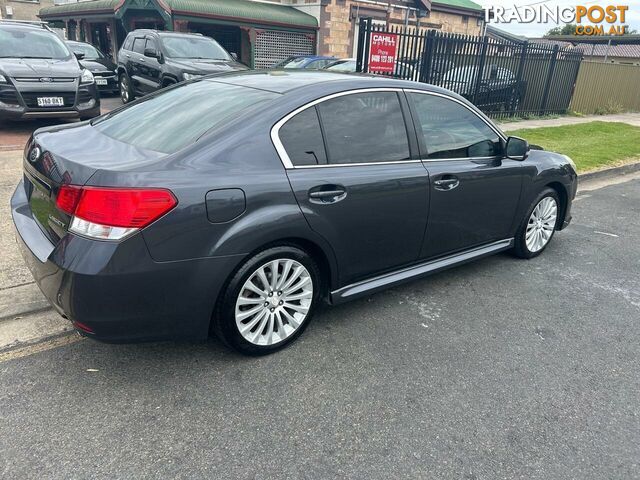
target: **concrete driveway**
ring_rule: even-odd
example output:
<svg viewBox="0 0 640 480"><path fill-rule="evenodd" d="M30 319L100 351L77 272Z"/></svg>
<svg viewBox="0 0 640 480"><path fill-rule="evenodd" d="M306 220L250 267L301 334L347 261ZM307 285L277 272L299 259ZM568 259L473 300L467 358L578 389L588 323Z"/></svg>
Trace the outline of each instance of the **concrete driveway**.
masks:
<svg viewBox="0 0 640 480"><path fill-rule="evenodd" d="M300 340L282 352L265 358L241 358L214 341L204 344L105 345L85 340L44 351L0 358L0 474L5 478L303 478L589 479L640 478L640 275L640 174L614 184L596 183L582 190L575 205L573 225L559 234L541 257L528 261L498 255L352 303L321 311Z"/></svg>

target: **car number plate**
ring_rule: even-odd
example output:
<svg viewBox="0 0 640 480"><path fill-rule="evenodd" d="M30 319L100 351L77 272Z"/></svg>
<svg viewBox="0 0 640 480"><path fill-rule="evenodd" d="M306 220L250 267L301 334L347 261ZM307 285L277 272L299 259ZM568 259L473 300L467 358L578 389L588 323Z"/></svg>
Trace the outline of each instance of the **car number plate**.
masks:
<svg viewBox="0 0 640 480"><path fill-rule="evenodd" d="M100 78L96 78L95 81L97 85L107 85L107 79Z"/></svg>
<svg viewBox="0 0 640 480"><path fill-rule="evenodd" d="M37 99L37 103L39 107L65 106L64 105L64 101L63 97L38 97Z"/></svg>

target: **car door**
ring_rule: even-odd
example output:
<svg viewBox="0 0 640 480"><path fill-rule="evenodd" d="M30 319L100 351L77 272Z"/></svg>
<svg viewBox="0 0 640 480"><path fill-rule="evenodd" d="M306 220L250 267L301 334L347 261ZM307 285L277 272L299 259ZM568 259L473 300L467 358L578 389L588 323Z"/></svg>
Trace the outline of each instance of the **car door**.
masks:
<svg viewBox="0 0 640 480"><path fill-rule="evenodd" d="M141 60L141 70L144 83L143 87L146 93L149 93L161 88L161 65L157 58L144 56L144 51ZM159 46L155 38L149 36L146 38L145 49L152 49L159 53Z"/></svg>
<svg viewBox="0 0 640 480"><path fill-rule="evenodd" d="M132 86L136 94L144 94L148 92L146 88L143 76L144 72L143 68L144 50L146 43L146 39L143 35L139 37L135 37L133 42L132 49L129 53L128 63L129 67L128 71Z"/></svg>
<svg viewBox="0 0 640 480"><path fill-rule="evenodd" d="M415 90L407 92L417 130L422 160L429 173L430 185L430 203L429 218L421 258L431 258L508 238L513 235L515 216L520 198L523 175L522 162L505 158L502 135L473 109L462 102L445 95Z"/></svg>
<svg viewBox="0 0 640 480"><path fill-rule="evenodd" d="M428 173L417 157L415 132L408 133L405 118L410 118L401 90L372 91L345 92L330 96L287 116L276 125L277 137L274 141L286 166L289 180L301 209L311 228L330 243L338 260L340 280L343 285L386 270L390 270L416 261L420 253L428 209Z"/></svg>

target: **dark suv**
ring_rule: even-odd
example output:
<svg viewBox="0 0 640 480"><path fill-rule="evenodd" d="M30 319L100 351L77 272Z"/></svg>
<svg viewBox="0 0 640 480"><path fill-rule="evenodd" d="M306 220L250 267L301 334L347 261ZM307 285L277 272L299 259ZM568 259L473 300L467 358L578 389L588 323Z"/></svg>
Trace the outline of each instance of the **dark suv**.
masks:
<svg viewBox="0 0 640 480"><path fill-rule="evenodd" d="M0 20L0 119L24 119L38 117L79 117L83 119L95 117L100 114L100 101L92 73L80 66L77 59L60 38L44 24L37 22L23 22Z"/></svg>
<svg viewBox="0 0 640 480"><path fill-rule="evenodd" d="M239 62L213 39L197 34L178 33L141 29L130 32L118 54L118 71L121 97L124 104L132 101L136 96L144 95L170 85L211 73L245 70L249 68Z"/></svg>

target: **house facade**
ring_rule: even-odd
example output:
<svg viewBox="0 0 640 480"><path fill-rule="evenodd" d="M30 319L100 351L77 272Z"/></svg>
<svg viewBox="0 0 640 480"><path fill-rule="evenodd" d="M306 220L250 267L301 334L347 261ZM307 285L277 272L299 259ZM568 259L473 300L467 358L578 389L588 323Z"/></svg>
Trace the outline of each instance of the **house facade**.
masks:
<svg viewBox="0 0 640 480"><path fill-rule="evenodd" d="M318 25L314 17L290 6L265 2L255 2L247 0L91 0L74 3L68 3L40 9L40 18L66 30L68 38L92 43L115 58L128 32L141 28L200 33L214 38L228 51L236 54L242 62L254 68L268 68L281 59L294 54L313 54L316 50Z"/></svg>
<svg viewBox="0 0 640 480"><path fill-rule="evenodd" d="M342 58L355 56L360 18L371 17L375 23L389 25L403 25L471 35L480 35L483 28L483 12L480 6L468 0L445 0L433 3L427 0L392 0L388 3L372 0L283 0L279 1L225 0L91 0L50 6L40 9L39 18L66 30L67 38L92 43L115 58L128 32L138 28L147 28L200 33L214 38L230 52L235 53L242 62L253 68L268 68L292 55L309 54L331 55Z"/></svg>
<svg viewBox="0 0 640 480"><path fill-rule="evenodd" d="M368 0L323 0L319 5L319 9L313 13L317 18L319 27L318 38L318 53L343 58L356 56L360 18L369 17L373 19L373 23L389 26L404 26L417 27L421 30L432 29L445 32L477 36L483 34L484 22L484 12L481 6L469 0L443 0L439 2L431 2L427 0L392 0L387 2Z"/></svg>
<svg viewBox="0 0 640 480"><path fill-rule="evenodd" d="M39 20L38 15L41 8L51 6L54 4L53 0L0 0L0 19L35 21Z"/></svg>

